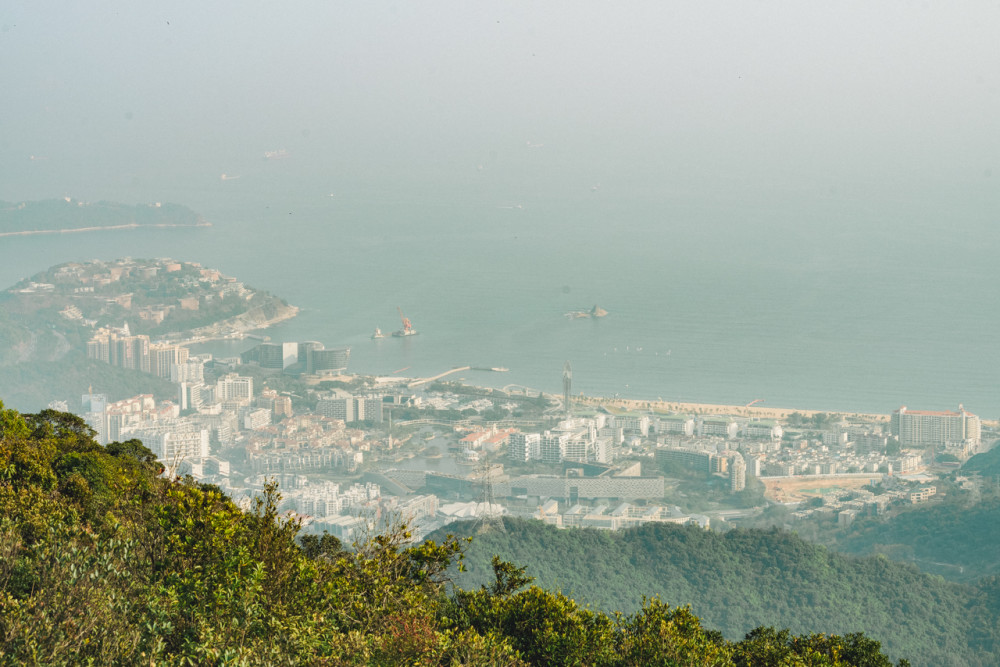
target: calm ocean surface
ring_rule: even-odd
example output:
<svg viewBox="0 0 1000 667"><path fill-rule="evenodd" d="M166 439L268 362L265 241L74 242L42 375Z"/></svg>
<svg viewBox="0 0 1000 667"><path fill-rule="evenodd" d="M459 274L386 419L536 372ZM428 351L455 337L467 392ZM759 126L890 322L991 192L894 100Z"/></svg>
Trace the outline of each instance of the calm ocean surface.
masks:
<svg viewBox="0 0 1000 667"><path fill-rule="evenodd" d="M903 404L920 409L948 409L961 404L986 418L997 418L1000 348L997 344L1000 233L982 205L960 193L933 202L831 192L709 197L617 184L565 183L517 190L479 183L472 174L465 183L381 191L360 187L334 192L297 181L267 195L240 181L172 195L168 200L192 206L213 223L211 229L151 230L0 239L0 281L6 286L56 263L95 258L168 257L204 263L302 307L300 316L267 332L276 341L318 340L329 346L350 345L352 372L433 375L455 366L506 366L510 373L464 372L453 377L484 385L514 384L560 392L563 362L572 362L575 391L595 395L743 404L761 398L766 406L886 412ZM369 340L376 325L388 332L399 327L398 305L421 334L407 339ZM564 313L598 304L611 314L600 320L569 320ZM234 346L213 345L215 353L237 352L255 343L246 341Z"/></svg>

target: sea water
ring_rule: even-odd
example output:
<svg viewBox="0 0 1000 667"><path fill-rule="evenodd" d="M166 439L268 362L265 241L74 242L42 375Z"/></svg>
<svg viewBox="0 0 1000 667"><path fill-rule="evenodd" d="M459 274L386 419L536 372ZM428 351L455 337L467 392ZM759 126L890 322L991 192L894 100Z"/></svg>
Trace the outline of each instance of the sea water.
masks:
<svg viewBox="0 0 1000 667"><path fill-rule="evenodd" d="M217 192L198 189L171 199L200 210L214 226L200 229L160 229L0 238L0 280L5 286L59 262L125 257L170 257L211 266L302 308L299 316L266 332L275 341L317 340L329 347L350 345L352 373L432 376L458 366L510 368L507 373L466 370L449 377L476 384L561 392L564 361L572 363L572 393L679 401L743 404L762 398L762 406L886 412L904 404L914 409L955 409L959 403L986 418L996 418L1000 351L994 337L1000 323L995 294L1000 277L998 232L982 206L955 196L936 206L919 199L897 201L823 191L733 195L562 183L548 189L481 187L471 182L417 188L369 187L328 193L317 187ZM376 326L388 333L400 327L399 307L420 335L371 341ZM219 355L235 354L257 343L249 340L205 347ZM610 313L602 319L570 319L566 313L598 305Z"/></svg>

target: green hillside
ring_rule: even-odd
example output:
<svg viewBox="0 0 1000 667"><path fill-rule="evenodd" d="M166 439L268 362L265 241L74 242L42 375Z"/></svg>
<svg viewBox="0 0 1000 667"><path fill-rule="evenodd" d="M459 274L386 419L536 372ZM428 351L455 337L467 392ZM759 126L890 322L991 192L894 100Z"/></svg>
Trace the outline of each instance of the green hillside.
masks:
<svg viewBox="0 0 1000 667"><path fill-rule="evenodd" d="M528 571L543 588L561 591L600 610L630 612L640 608L644 596L658 596L665 601L686 603L708 626L718 628L727 638L739 638L756 625L787 627L797 633L862 631L883 643L890 655L906 656L918 665L1000 665L997 598L988 586L978 588L944 581L882 557L856 558L835 553L780 530L734 530L724 534L669 524L654 524L620 533L583 529L559 530L539 522L507 519L507 532L495 531L476 536L465 558L466 572L459 574L456 582L463 587L477 586L491 578L490 558L494 554L514 562L530 564ZM448 527L459 532L471 530L467 524Z"/></svg>
<svg viewBox="0 0 1000 667"><path fill-rule="evenodd" d="M959 475L980 475L976 490L950 495L946 502L910 508L887 517L867 517L854 522L849 530L830 533L832 547L843 552L861 555L883 554L894 560L912 563L924 571L952 581L969 582L1000 575L1000 533L993 528L1000 523L1000 447L970 458L962 467Z"/></svg>
<svg viewBox="0 0 1000 667"><path fill-rule="evenodd" d="M987 452L976 455L972 457L962 466L961 470L963 474L975 473L987 478L992 478L995 487L996 477L1000 477L1000 445Z"/></svg>
<svg viewBox="0 0 1000 667"><path fill-rule="evenodd" d="M17 409L28 410L47 405L51 400L66 400L71 409L79 407L80 396L91 391L106 394L111 402L140 394L153 394L157 400L177 400L177 385L163 378L139 371L118 367L93 359L87 359L82 351L74 350L59 361L24 363L0 368L0 395L7 397L8 405Z"/></svg>
<svg viewBox="0 0 1000 667"><path fill-rule="evenodd" d="M878 553L898 561L911 562L924 571L939 575L952 581L971 582L986 576L1000 576L1000 532L994 528L1000 521L1000 499L994 496L970 506L953 503L913 509L886 520L871 518L855 523L850 531L836 540L835 548L846 553L862 555Z"/></svg>
<svg viewBox="0 0 1000 667"><path fill-rule="evenodd" d="M460 558L466 542L451 537L410 545L405 527L395 526L348 551L332 537L298 536L299 524L276 513L277 489L267 487L250 509L240 509L210 486L159 476L162 468L138 440L99 446L79 416L51 411L24 416L0 405L0 665L590 665L612 667L648 665L891 665L878 643L861 634L798 636L762 626L737 643L705 628L689 610L651 601L633 614L611 616L582 607L568 597L529 584L522 568L495 558L487 586L468 591L447 587L447 572Z"/></svg>

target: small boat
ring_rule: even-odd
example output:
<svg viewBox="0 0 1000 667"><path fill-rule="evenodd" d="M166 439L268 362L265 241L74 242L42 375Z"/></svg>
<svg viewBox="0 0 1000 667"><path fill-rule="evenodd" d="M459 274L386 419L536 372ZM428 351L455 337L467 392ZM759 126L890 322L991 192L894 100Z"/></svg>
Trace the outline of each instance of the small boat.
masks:
<svg viewBox="0 0 1000 667"><path fill-rule="evenodd" d="M380 339L385 338L385 334L382 332L380 328L376 327L374 332L371 337L372 340Z"/></svg>

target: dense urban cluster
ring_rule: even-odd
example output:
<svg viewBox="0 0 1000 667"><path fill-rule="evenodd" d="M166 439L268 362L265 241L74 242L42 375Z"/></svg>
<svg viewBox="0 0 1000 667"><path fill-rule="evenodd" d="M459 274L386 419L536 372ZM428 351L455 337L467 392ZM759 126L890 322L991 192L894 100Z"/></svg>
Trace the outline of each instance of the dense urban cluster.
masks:
<svg viewBox="0 0 1000 667"><path fill-rule="evenodd" d="M940 497L936 479L983 449L983 425L967 410L930 412L902 407L891 415L757 417L749 407L726 414L618 405L615 401L577 400L571 394L572 370L566 364L561 396L523 388L513 391L477 388L419 378L363 378L349 374L350 348L313 341L273 342L251 330L294 314L295 309L216 270L185 261L126 259L61 265L11 290L25 303L55 303L64 326L78 327L88 359L172 382L173 398L146 393L111 401L114 387L93 387L79 400L54 401L50 407L82 414L102 444L133 439L143 441L171 473L211 483L235 499L250 499L276 479L285 497L281 509L301 517L308 530L329 532L348 542L377 529L384 516L405 516L421 535L463 517L484 520L503 514L534 518L553 525L617 529L649 523L689 523L703 527L755 517L768 499L792 508L788 521L816 519L847 527L859 516L879 515L898 503L920 503ZM190 345L212 338L249 338L259 340L231 359L190 353ZM359 484L368 490L362 494L348 492Z"/></svg>
<svg viewBox="0 0 1000 667"><path fill-rule="evenodd" d="M656 522L710 526L713 520L734 521L753 515L753 507L723 502L709 509L689 505L670 493L675 478L701 479L735 497L748 492L748 480L778 499L805 480L832 482L818 506L806 504L793 511L792 519L827 518L847 527L857 516L878 515L897 503L921 503L935 496L932 466L947 472L939 458L963 460L981 448L981 423L968 411L930 413L901 408L888 419L828 420L815 430L739 415L663 414L561 404L557 395L547 399L548 411L518 420L515 398L495 390L461 395L441 386L413 387L405 380L377 386L345 374L349 350L340 350L329 371L299 361L325 349L316 344L264 342L237 358L222 360L176 353L149 365L177 381L178 400L157 402L150 394L110 402L104 394L84 394L80 411L102 443L138 439L147 445L171 472L214 484L235 499L251 498L275 479L285 495L281 509L301 516L308 531L327 531L348 542L377 529L380 516L405 516L421 535L459 519L505 514L534 518L553 525L617 529ZM266 387L267 378L294 377L304 392L293 396ZM484 412L503 411L503 420L485 421ZM360 495L346 492L360 481L368 490ZM437 417L444 411L459 416L453 422ZM392 425L391 412L406 416Z"/></svg>

